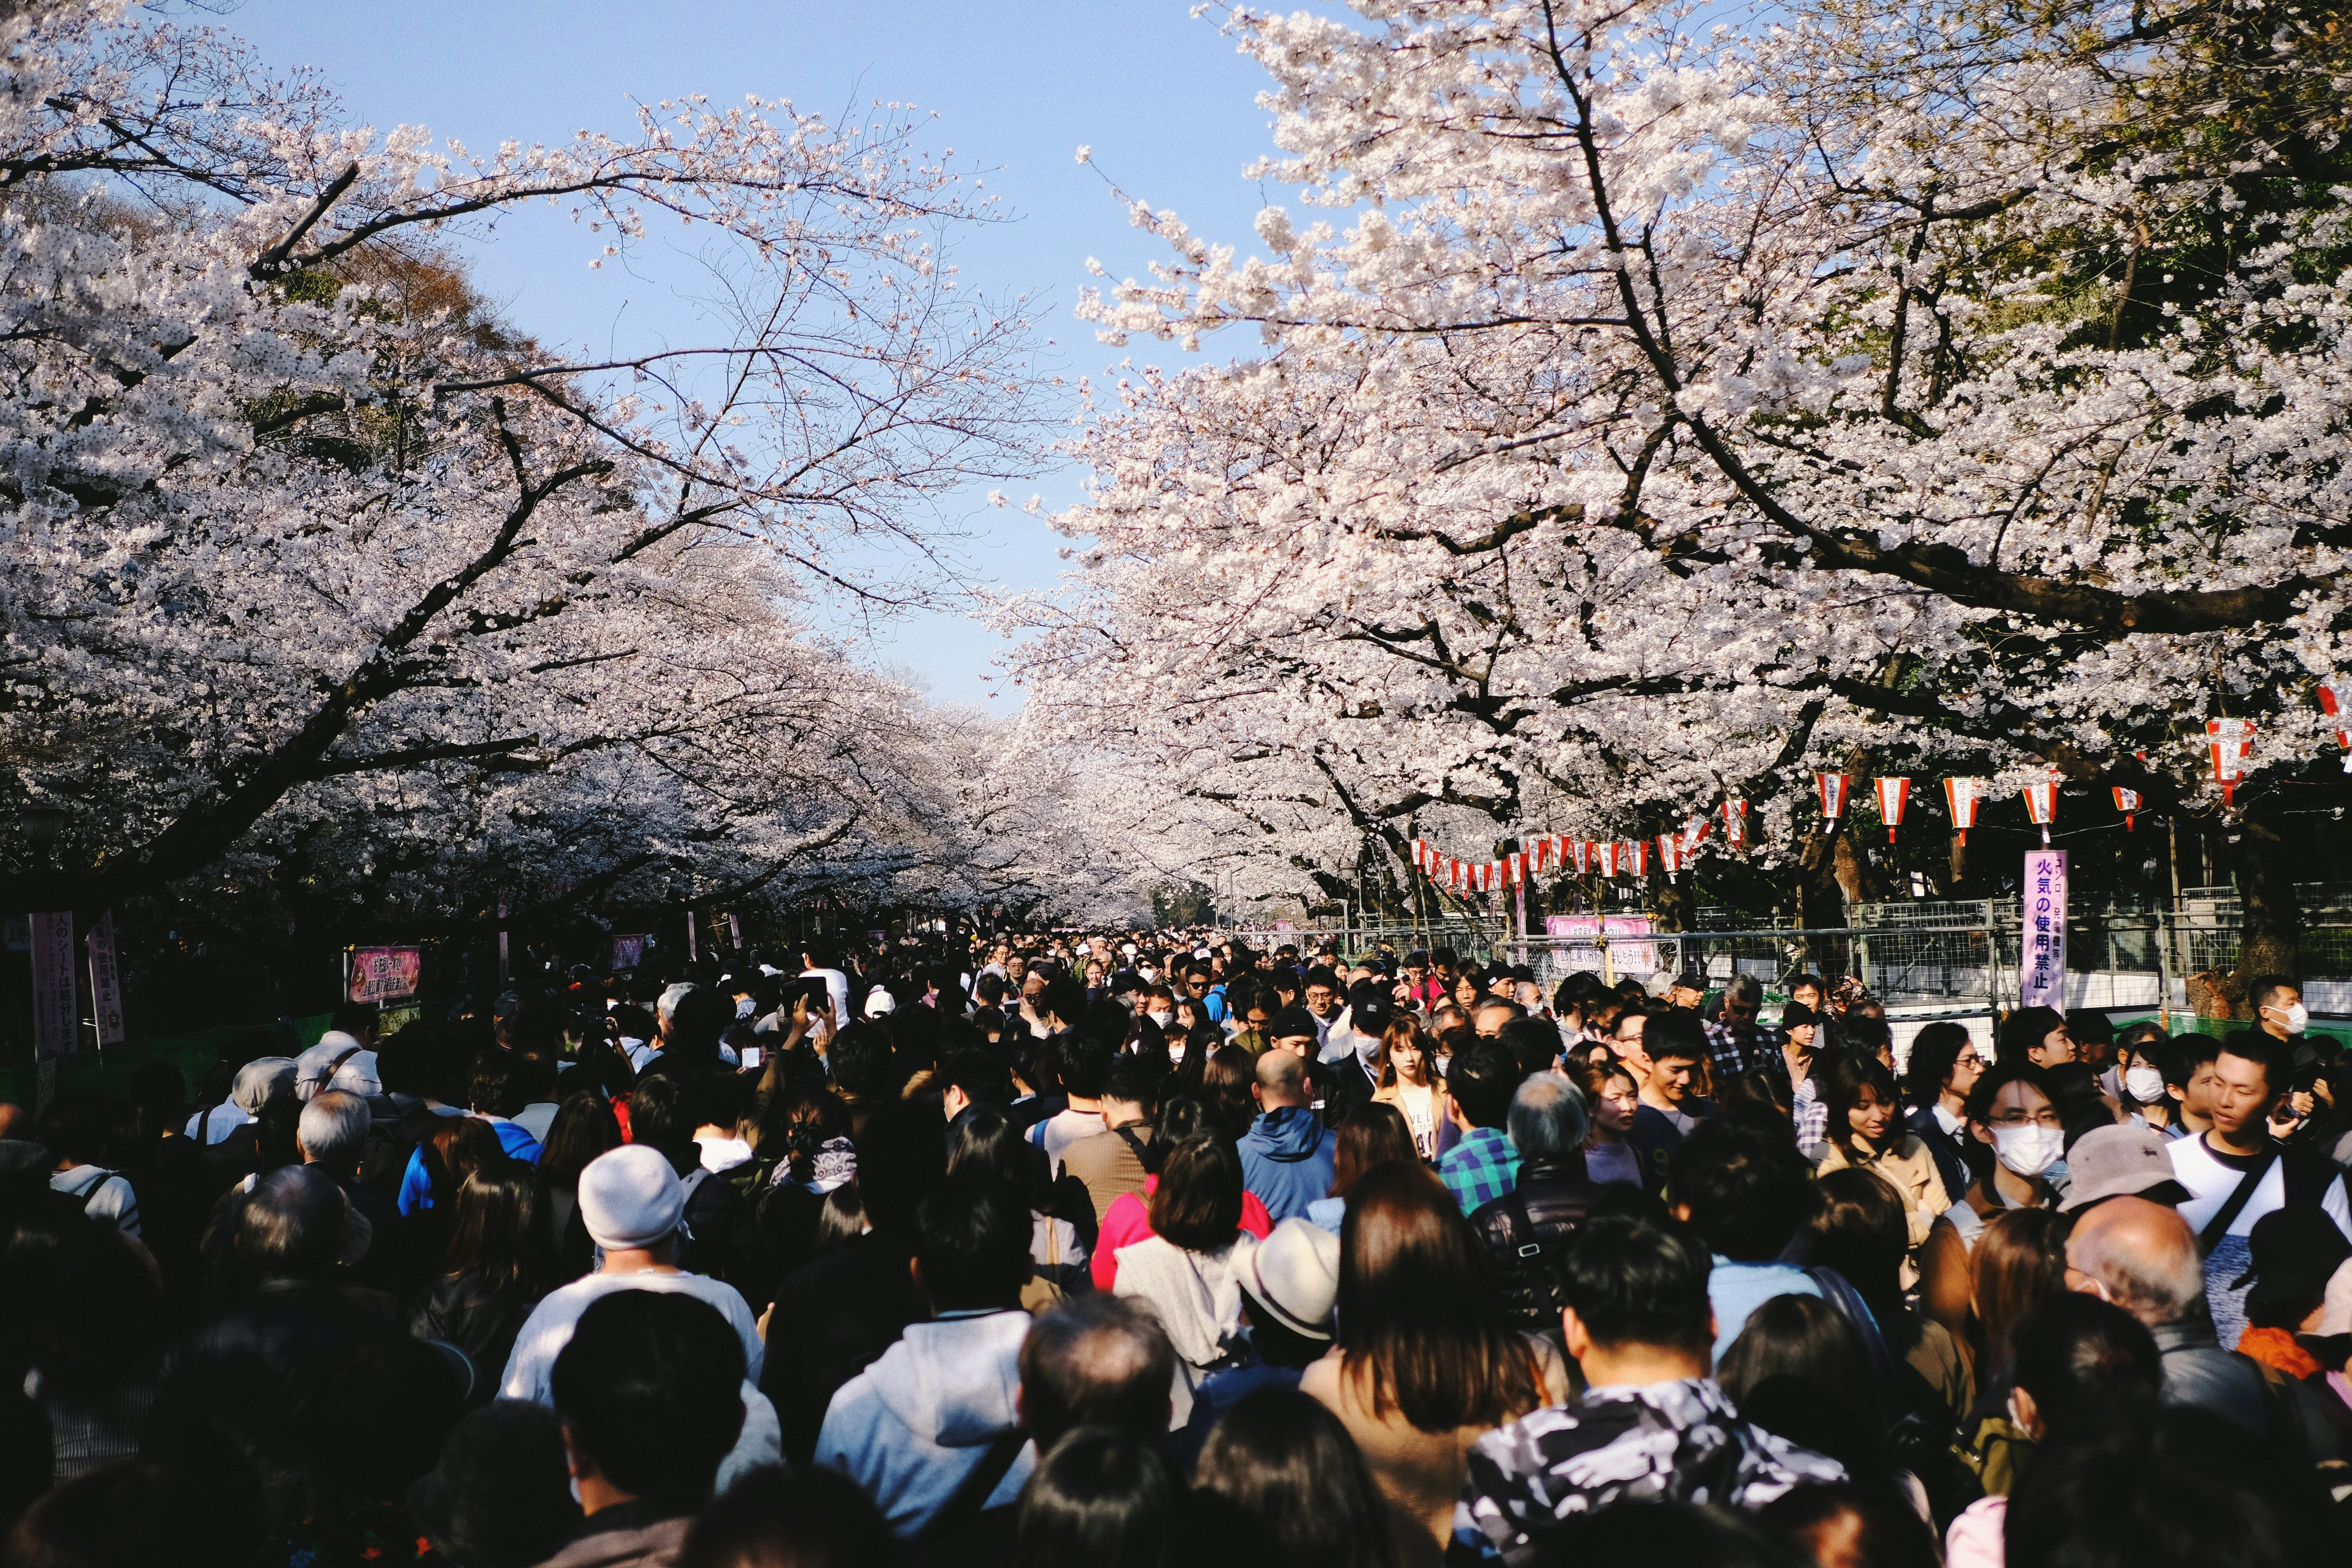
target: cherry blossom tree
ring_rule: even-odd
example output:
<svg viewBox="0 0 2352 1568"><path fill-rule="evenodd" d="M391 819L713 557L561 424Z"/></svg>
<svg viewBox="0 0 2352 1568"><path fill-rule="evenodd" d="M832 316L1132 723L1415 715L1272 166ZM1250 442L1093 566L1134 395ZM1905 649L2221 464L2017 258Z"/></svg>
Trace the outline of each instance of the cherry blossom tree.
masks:
<svg viewBox="0 0 2352 1568"><path fill-rule="evenodd" d="M492 889L536 889L550 907L837 885L880 887L908 862L892 835L950 794L919 747L913 693L857 666L850 642L814 624L925 601L949 580L933 500L958 484L1024 471L1032 440L1026 320L963 293L938 251L943 231L991 215L898 104L842 125L777 101L646 103L635 133L473 153L407 125L384 134L353 124L314 79L272 75L232 37L113 0L45 0L0 20L0 753L14 806L68 805L71 826L58 858L0 871L9 907L97 909L191 879L276 876L345 903L441 919L481 911ZM570 213L601 266L672 218L708 237L709 342L588 358L504 328L463 287L465 247L536 202Z"/></svg>
<svg viewBox="0 0 2352 1568"><path fill-rule="evenodd" d="M2326 773L2333 736L2312 695L2340 668L2344 559L2343 38L2290 6L2073 5L2027 13L1961 0L1791 5L1760 25L1711 25L1688 6L1597 0L1364 4L1362 25L1234 8L1225 26L1267 71L1279 153L1252 174L1294 185L1307 218L1268 207L1252 256L1136 201L1133 220L1169 243L1166 263L1088 301L1108 342L1144 334L1191 346L1219 328L1255 327L1267 352L1232 366L1128 374L1084 437L1097 489L1062 525L1090 539L1075 596L1031 607L1033 706L1074 731L1102 725L1112 693L1150 689L1118 742L1215 793L1293 794L1400 853L1405 826L1425 811L1601 837L1656 831L1734 794L1756 803L1759 852L1807 864L1821 883L1857 868L1801 802L1815 769L2125 784L2164 811L2211 819L2223 809L2203 749L2208 718L2254 719L2263 740L2232 816L2252 967L2291 965L2296 920L2283 805ZM1172 581L1211 589L1171 606Z"/></svg>

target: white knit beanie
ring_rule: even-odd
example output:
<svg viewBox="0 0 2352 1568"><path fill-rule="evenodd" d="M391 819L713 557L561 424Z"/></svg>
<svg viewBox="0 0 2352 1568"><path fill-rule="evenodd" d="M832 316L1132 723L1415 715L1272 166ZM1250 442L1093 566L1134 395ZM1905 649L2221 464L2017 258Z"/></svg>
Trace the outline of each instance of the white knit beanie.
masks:
<svg viewBox="0 0 2352 1568"><path fill-rule="evenodd" d="M578 1185L578 1205L591 1240L607 1251L650 1248L675 1233L680 1222L685 1205L681 1185L668 1160L647 1145L627 1144L599 1156L583 1170Z"/></svg>

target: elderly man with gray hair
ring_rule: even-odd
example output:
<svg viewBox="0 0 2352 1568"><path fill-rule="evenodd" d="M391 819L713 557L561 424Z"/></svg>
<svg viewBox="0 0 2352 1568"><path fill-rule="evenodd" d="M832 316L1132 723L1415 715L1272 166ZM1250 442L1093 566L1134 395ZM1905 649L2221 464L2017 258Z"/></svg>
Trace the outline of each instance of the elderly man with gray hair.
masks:
<svg viewBox="0 0 2352 1568"><path fill-rule="evenodd" d="M1582 1146L1591 1123L1584 1095L1568 1078L1554 1071L1528 1076L1513 1095L1506 1127L1521 1161L1516 1187L1472 1212L1471 1225L1486 1247L1507 1309L1525 1330L1556 1335L1560 1331L1562 1305L1559 1266L1601 1189L1586 1173Z"/></svg>
<svg viewBox="0 0 2352 1568"><path fill-rule="evenodd" d="M2208 1307L2204 1263L2194 1232L2175 1208L2137 1196L2116 1196L2082 1213L2066 1240L2066 1283L2074 1291L2096 1295L2130 1313L2152 1332L2160 1353L2163 1403L2205 1410L2272 1441L2280 1454L2316 1462L2336 1458L2326 1423L2299 1384L2284 1378L2273 1384L2252 1359L2220 1345Z"/></svg>

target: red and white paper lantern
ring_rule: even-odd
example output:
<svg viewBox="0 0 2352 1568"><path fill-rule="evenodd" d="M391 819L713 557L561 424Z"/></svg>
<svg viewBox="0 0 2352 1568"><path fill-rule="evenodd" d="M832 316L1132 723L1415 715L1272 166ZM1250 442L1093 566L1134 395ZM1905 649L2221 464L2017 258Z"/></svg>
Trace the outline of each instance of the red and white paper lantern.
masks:
<svg viewBox="0 0 2352 1568"><path fill-rule="evenodd" d="M2252 752L2254 725L2251 720L2226 718L2208 721L2209 747L2215 776L2221 788L2225 809L2232 809L2236 783L2243 776L2245 761Z"/></svg>
<svg viewBox="0 0 2352 1568"><path fill-rule="evenodd" d="M1817 775L1822 815L1825 822L1834 822L1843 816L1851 792L1852 775L1824 773Z"/></svg>
<svg viewBox="0 0 2352 1568"><path fill-rule="evenodd" d="M2025 785L2021 790L2031 820L2042 829L2042 841L2046 847L2050 842L2050 826L2053 819L2058 793L2058 776L2054 773L2047 781Z"/></svg>
<svg viewBox="0 0 2352 1568"><path fill-rule="evenodd" d="M1722 807L1722 813L1726 825L1726 844L1735 850L1744 848L1746 842L1746 824L1748 803L1743 799L1733 798L1726 800Z"/></svg>
<svg viewBox="0 0 2352 1568"><path fill-rule="evenodd" d="M1942 782L1950 817L1960 844L1965 847L1967 831L1975 825L1982 799L1985 780L1974 777L1948 777Z"/></svg>
<svg viewBox="0 0 2352 1568"><path fill-rule="evenodd" d="M2323 684L2317 688L2317 695L2322 710L2330 717L2337 716L2347 710L2343 697L2347 694L2332 685ZM2344 751L2343 768L2347 773L2352 773L2352 730L2340 729L2336 731L2339 746Z"/></svg>
<svg viewBox="0 0 2352 1568"><path fill-rule="evenodd" d="M1877 777L1874 782L1880 813L1885 823L1890 846L1896 841L1896 831L1904 816L1911 781L1908 777Z"/></svg>
<svg viewBox="0 0 2352 1568"><path fill-rule="evenodd" d="M2127 833L2133 831L2136 814L2143 803L2143 797L2137 792L2119 785L2111 787L2116 808L2125 816Z"/></svg>

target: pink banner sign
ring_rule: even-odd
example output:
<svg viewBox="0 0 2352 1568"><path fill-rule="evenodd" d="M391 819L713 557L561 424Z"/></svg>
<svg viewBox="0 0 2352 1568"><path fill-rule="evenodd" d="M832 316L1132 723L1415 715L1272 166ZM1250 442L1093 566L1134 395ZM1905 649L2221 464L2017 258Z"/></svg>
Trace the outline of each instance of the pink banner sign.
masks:
<svg viewBox="0 0 2352 1568"><path fill-rule="evenodd" d="M2022 900L2022 944L2021 964L2020 1006L2042 1006L2064 1009L2067 852L2044 848L2029 852L2025 858Z"/></svg>
<svg viewBox="0 0 2352 1568"><path fill-rule="evenodd" d="M415 994L421 973L422 949L411 946L359 947L350 951L348 997L353 1003L386 1002L406 999Z"/></svg>
<svg viewBox="0 0 2352 1568"><path fill-rule="evenodd" d="M73 945L73 919L70 910L31 914L35 1020L35 1047L37 1058L48 1059L71 1052L77 1044L78 1001Z"/></svg>

